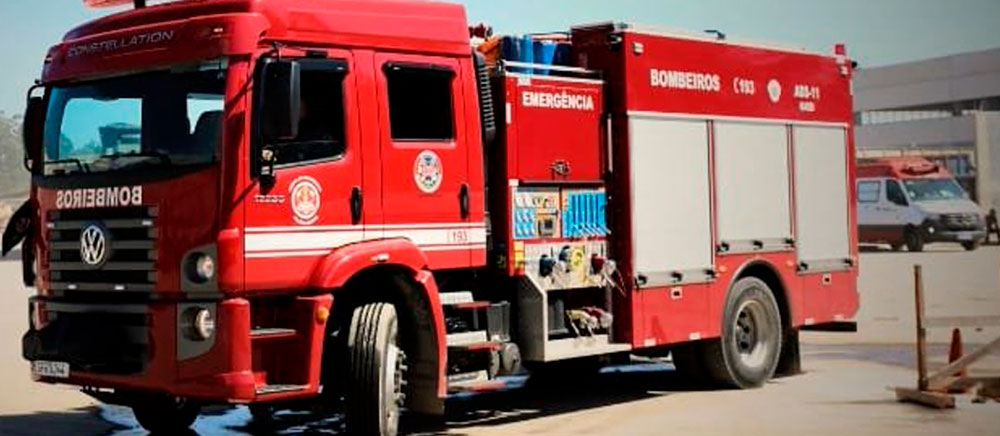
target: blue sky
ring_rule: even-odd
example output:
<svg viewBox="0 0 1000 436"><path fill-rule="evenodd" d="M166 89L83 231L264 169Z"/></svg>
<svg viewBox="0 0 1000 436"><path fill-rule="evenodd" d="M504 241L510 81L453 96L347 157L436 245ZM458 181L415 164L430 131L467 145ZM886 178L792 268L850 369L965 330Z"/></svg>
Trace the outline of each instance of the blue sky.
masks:
<svg viewBox="0 0 1000 436"><path fill-rule="evenodd" d="M836 42L847 43L850 54L864 66L884 65L1000 46L1000 0L632 0L466 0L470 22L488 21L498 32L511 33L563 30L574 24L616 20L693 31L720 29L732 38L787 43L815 50L829 51ZM110 11L84 9L82 0L0 0L0 41L4 41L4 66L0 72L0 110L8 114L20 113L23 109L24 93L38 75L45 50L74 25Z"/></svg>

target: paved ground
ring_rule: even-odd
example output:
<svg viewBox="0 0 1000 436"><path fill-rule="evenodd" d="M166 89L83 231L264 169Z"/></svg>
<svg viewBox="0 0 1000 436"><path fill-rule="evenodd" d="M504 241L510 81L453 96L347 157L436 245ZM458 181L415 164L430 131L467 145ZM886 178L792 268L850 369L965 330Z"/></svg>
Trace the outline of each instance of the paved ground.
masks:
<svg viewBox="0 0 1000 436"><path fill-rule="evenodd" d="M1000 248L989 247L970 254L944 244L922 254L894 253L867 250L862 256L860 332L856 334L803 334L805 374L776 380L763 389L748 391L701 391L676 378L668 365L643 365L607 370L600 375L576 385L528 388L450 403L447 428L421 432L422 434L475 435L652 435L675 434L860 435L915 434L940 435L1000 434L1000 404L972 405L967 397L960 397L957 410L937 411L896 403L886 386L913 384L913 334L912 264L924 265L928 310L933 315L1000 315ZM95 403L70 389L32 384L27 377L28 367L19 357L19 338L27 320L25 301L29 292L17 286L0 293L0 375L6 388L0 395L0 435L143 436L127 409L95 407ZM321 419L310 414L281 413L274 427L260 428L249 425L249 414L242 408L216 410L199 418L195 434L210 436L285 434L306 436L342 434L340 418ZM938 332L930 337L935 340L933 365L942 365L949 332ZM19 268L17 262L0 262L0 283L17 283ZM994 355L973 373L1000 375L1000 357ZM964 331L966 342L983 342L1000 330Z"/></svg>

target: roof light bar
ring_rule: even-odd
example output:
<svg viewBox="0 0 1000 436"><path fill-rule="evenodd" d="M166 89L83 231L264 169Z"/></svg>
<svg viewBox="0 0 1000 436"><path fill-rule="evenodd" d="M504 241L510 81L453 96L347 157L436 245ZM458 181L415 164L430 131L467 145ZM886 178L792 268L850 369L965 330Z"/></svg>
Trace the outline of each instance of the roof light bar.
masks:
<svg viewBox="0 0 1000 436"><path fill-rule="evenodd" d="M82 0L85 6L93 8L104 8L115 7L129 4L133 4L136 9L146 7L147 0Z"/></svg>

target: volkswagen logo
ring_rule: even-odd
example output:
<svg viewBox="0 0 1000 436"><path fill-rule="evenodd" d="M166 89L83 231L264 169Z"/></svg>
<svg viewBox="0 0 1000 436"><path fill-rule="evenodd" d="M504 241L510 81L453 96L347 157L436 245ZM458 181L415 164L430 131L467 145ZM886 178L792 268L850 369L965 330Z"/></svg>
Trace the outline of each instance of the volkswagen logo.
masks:
<svg viewBox="0 0 1000 436"><path fill-rule="evenodd" d="M80 240L80 251L81 259L86 265L97 268L103 265L106 261L108 257L109 242L107 233L103 227L97 224L92 224L82 229Z"/></svg>

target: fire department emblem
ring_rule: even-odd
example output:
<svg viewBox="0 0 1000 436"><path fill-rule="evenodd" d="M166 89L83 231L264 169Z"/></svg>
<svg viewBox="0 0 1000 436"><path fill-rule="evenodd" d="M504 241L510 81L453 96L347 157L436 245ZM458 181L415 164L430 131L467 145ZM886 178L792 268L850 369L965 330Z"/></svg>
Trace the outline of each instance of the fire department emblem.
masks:
<svg viewBox="0 0 1000 436"><path fill-rule="evenodd" d="M98 268L106 262L109 247L107 233L99 224L92 224L81 230L80 243L80 252L81 260L87 265L94 268Z"/></svg>
<svg viewBox="0 0 1000 436"><path fill-rule="evenodd" d="M439 157L435 152L427 150L420 153L415 160L414 169L414 179L417 186L422 192L430 194L435 192L440 188L443 178L443 167Z"/></svg>
<svg viewBox="0 0 1000 436"><path fill-rule="evenodd" d="M297 223L303 225L311 225L317 221L321 202L321 194L322 190L319 184L314 178L306 176L302 176L295 179L291 184L289 190L289 194L294 218Z"/></svg>
<svg viewBox="0 0 1000 436"><path fill-rule="evenodd" d="M768 83L767 88L768 94L770 99L772 103L776 103L780 100L782 92L782 87L780 83L775 79L771 79Z"/></svg>

